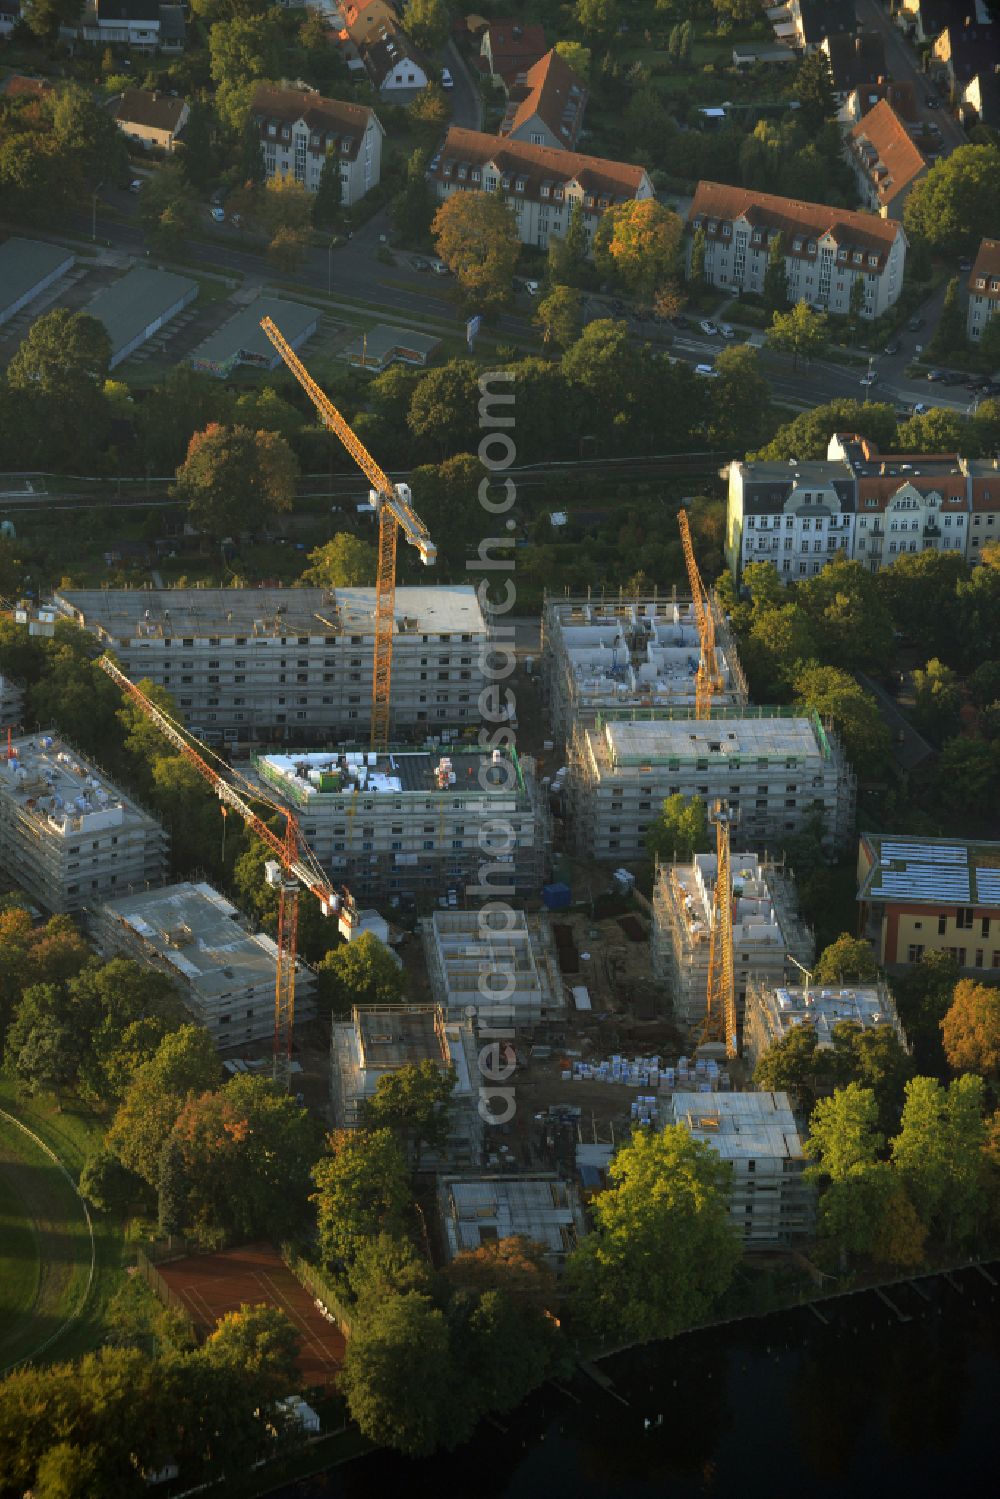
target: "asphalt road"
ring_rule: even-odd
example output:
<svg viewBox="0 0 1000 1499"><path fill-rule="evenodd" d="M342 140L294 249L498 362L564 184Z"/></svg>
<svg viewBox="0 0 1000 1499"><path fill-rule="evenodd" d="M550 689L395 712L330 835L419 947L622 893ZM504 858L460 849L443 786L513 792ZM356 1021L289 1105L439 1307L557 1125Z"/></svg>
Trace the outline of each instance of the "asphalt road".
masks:
<svg viewBox="0 0 1000 1499"><path fill-rule="evenodd" d="M915 88L921 117L925 122L934 122L939 126L946 149L950 150L967 143L965 131L946 106L927 110L923 100L935 93L926 75L920 70L915 53L896 25L891 21L879 0L854 0L858 23L866 30L878 32L883 38L888 74L895 82L912 82Z"/></svg>

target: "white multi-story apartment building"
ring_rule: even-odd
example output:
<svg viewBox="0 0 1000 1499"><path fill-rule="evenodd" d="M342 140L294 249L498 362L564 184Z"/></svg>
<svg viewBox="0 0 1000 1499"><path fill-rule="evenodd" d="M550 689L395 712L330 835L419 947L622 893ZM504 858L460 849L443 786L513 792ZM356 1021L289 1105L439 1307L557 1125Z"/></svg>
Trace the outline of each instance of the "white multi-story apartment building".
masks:
<svg viewBox="0 0 1000 1499"><path fill-rule="evenodd" d="M627 707L696 707L696 677L701 659L700 637L690 602L670 597L618 598L548 597L543 610L541 668L548 702L549 728L554 738L565 739L577 719L593 722L599 711ZM712 699L719 706L744 704L748 701L747 687L726 620L713 597L712 604L716 640L715 667L721 686Z"/></svg>
<svg viewBox="0 0 1000 1499"><path fill-rule="evenodd" d="M858 561L872 572L893 564L899 555L927 550L958 551L973 564L981 559L981 548L1000 535L1000 479L996 460L967 460L956 454L880 454L874 444L854 434L834 434L829 441L827 460L806 461L730 463L725 556L735 580L750 562L770 562L784 582L816 575L827 562L840 557Z"/></svg>
<svg viewBox="0 0 1000 1499"><path fill-rule="evenodd" d="M1000 304L1000 239L982 239L968 282L967 336L973 343L979 340Z"/></svg>
<svg viewBox="0 0 1000 1499"><path fill-rule="evenodd" d="M274 1034L277 946L269 935L244 929L237 909L208 883L179 883L106 901L90 913L89 929L103 955L121 955L157 969L172 979L194 1019L208 1030L220 1049L269 1038ZM315 1016L315 977L301 961L296 970L295 1022L309 1020Z"/></svg>
<svg viewBox="0 0 1000 1499"><path fill-rule="evenodd" d="M899 223L856 212L702 180L698 185L687 218L687 269L689 274L694 234L703 233L705 242L704 277L712 285L729 291L762 294L770 247L778 236L784 256L788 299L793 303L803 300L821 310L840 315L850 314L852 288L859 281L864 289L860 315L870 320L878 317L897 301L902 289L907 237Z"/></svg>
<svg viewBox="0 0 1000 1499"><path fill-rule="evenodd" d="M654 885L651 940L653 972L668 984L675 1018L684 1025L693 1025L705 1017L718 861L715 853L698 853L690 863L659 864ZM738 1022L742 1023L747 986L751 977L768 978L780 984L789 970L787 953L807 966L814 956L814 937L798 917L794 883L773 861L764 862L754 853L732 852L732 893L733 963Z"/></svg>
<svg viewBox="0 0 1000 1499"><path fill-rule="evenodd" d="M184 723L208 741L265 740L269 742L328 743L334 738L367 737L371 719L375 588L60 590L55 607L114 652L123 670L135 681L147 678L171 692ZM489 631L473 586L448 585L397 588L390 733L397 741L410 733L422 738L478 724Z"/></svg>
<svg viewBox="0 0 1000 1499"><path fill-rule="evenodd" d="M323 167L328 157L336 161L340 180L342 205L349 208L380 182L383 129L373 110L366 106L327 99L315 92L259 84L251 102L251 115L260 131L261 147L267 178L292 177L310 192L317 192Z"/></svg>
<svg viewBox="0 0 1000 1499"><path fill-rule="evenodd" d="M645 835L669 795L700 796L710 807L715 799L726 800L740 827L740 841L752 847L777 847L819 817L826 847L844 848L853 833L855 780L836 740L815 715L793 717L779 710L721 709L708 721L652 710L624 716L600 715L593 726L577 724L570 747L566 796L574 847L596 860L620 863L645 856Z"/></svg>
<svg viewBox="0 0 1000 1499"><path fill-rule="evenodd" d="M664 1109L664 1125L682 1125L694 1139L708 1145L731 1169L729 1209L733 1227L748 1249L788 1243L815 1233L816 1193L803 1175L808 1164L787 1094L770 1092L733 1093L675 1094Z"/></svg>
<svg viewBox="0 0 1000 1499"><path fill-rule="evenodd" d="M656 197L644 167L582 155L578 153L451 126L429 177L441 202L461 191L501 192L514 211L522 243L546 249L551 233L562 237L568 228L571 210L577 202L582 207L589 243L604 210L622 203Z"/></svg>
<svg viewBox="0 0 1000 1499"><path fill-rule="evenodd" d="M254 759L254 771L270 798L276 798L295 811L309 845L334 878L364 897L438 895L449 887L475 894L484 864L496 864L492 879L525 894L540 886L549 840L547 810L535 782L533 760L495 751L490 755L454 750L447 754L394 750L385 754L362 751L293 751L283 754L265 754Z"/></svg>
<svg viewBox="0 0 1000 1499"><path fill-rule="evenodd" d="M165 877L167 838L160 824L53 732L12 740L12 758L0 758L0 867L34 900L53 913L75 912L109 898L160 885Z"/></svg>

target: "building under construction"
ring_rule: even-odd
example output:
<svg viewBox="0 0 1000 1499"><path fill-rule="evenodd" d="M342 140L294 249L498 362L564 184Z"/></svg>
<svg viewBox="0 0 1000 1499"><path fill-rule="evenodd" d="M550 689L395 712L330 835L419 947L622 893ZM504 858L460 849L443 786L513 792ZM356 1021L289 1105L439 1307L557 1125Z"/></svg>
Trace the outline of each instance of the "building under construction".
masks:
<svg viewBox="0 0 1000 1499"><path fill-rule="evenodd" d="M300 751L255 757L252 769L267 793L294 809L309 845L332 875L362 897L405 897L463 888L475 893L483 864L495 866L489 877L498 895L502 883L523 894L540 887L550 839L548 810L537 790L533 759L510 752L433 754L423 751Z"/></svg>
<svg viewBox="0 0 1000 1499"><path fill-rule="evenodd" d="M207 883L179 883L104 902L91 912L88 924L97 948L106 956L121 955L158 969L172 979L194 1019L208 1030L218 1048L242 1045L274 1036L277 947L271 936L246 930L234 905ZM301 961L296 968L295 1015L298 1022L315 1016L315 978Z"/></svg>
<svg viewBox="0 0 1000 1499"><path fill-rule="evenodd" d="M473 1009L485 1023L493 1017L499 1030L508 1024L517 1031L529 1031L549 1021L565 1019L566 1004L565 991L548 917L509 909L495 911L488 908L480 911L440 910L421 923L427 967L434 997L449 1015L463 1015Z"/></svg>
<svg viewBox="0 0 1000 1499"><path fill-rule="evenodd" d="M455 1086L452 1094L447 1145L441 1153L422 1151L421 1165L442 1164L453 1168L480 1164L483 1124L478 1109L477 1049L472 1025L465 1017L448 1019L438 1005L395 1005L353 1008L350 1019L333 1023L331 1045L331 1112L336 1128L355 1128L363 1123L365 1102L374 1095L381 1079L391 1076L401 1068L430 1062L442 1071L454 1068Z"/></svg>
<svg viewBox="0 0 1000 1499"><path fill-rule="evenodd" d="M21 728L24 702L22 689L11 678L0 673L0 729L5 731L10 728L16 731Z"/></svg>
<svg viewBox="0 0 1000 1499"><path fill-rule="evenodd" d="M371 722L376 590L372 588L294 588L215 588L59 590L54 599L59 612L96 636L134 682L146 678L171 692L183 723L208 743L256 740L313 744L357 736L367 739ZM472 585L442 585L396 589L390 729L392 739L458 734L480 722L479 696L484 684L484 657L491 634Z"/></svg>
<svg viewBox="0 0 1000 1499"><path fill-rule="evenodd" d="M158 822L54 732L11 740L12 756L0 758L0 869L43 907L54 913L76 912L102 900L163 884L167 861L167 836Z"/></svg>
<svg viewBox="0 0 1000 1499"><path fill-rule="evenodd" d="M675 1094L665 1105L665 1125L682 1125L695 1140L708 1145L730 1167L729 1212L733 1226L747 1249L777 1247L814 1235L816 1216L816 1192L803 1176L807 1162L787 1094L766 1092Z"/></svg>
<svg viewBox="0 0 1000 1499"><path fill-rule="evenodd" d="M686 708L694 713L701 646L697 621L691 601L674 597L610 598L547 598L543 611L540 667L547 697L551 731L556 740L568 740L574 722L593 723L599 713L616 708ZM715 628L715 676L720 685L713 698L717 706L741 706L748 701L747 687L726 619L713 595L709 597Z"/></svg>
<svg viewBox="0 0 1000 1499"><path fill-rule="evenodd" d="M831 851L845 847L854 833L855 779L836 738L815 714L804 715L780 708L712 709L710 719L697 720L681 710L612 710L598 714L593 724L576 723L569 750L566 801L571 839L577 850L598 860L620 863L646 856L645 834L669 795L699 796L709 805L723 798L739 823L740 841L751 848L779 847L818 818L822 826L824 847Z"/></svg>
<svg viewBox="0 0 1000 1499"><path fill-rule="evenodd" d="M753 978L748 985L745 1006L743 1053L748 1069L752 1070L763 1055L795 1029L813 1027L819 1048L833 1047L833 1030L839 1024L850 1024L868 1031L884 1025L891 1027L903 1047L910 1049L891 992L884 983L867 983L811 986L775 984Z"/></svg>
<svg viewBox="0 0 1000 1499"><path fill-rule="evenodd" d="M540 1173L528 1175L503 1175L468 1178L441 1177L438 1184L439 1209L448 1259L462 1252L472 1252L503 1239L518 1235L543 1246L550 1268L559 1270L586 1229L580 1197L576 1187L552 1174Z"/></svg>
<svg viewBox="0 0 1000 1499"><path fill-rule="evenodd" d="M675 1019L682 1025L696 1025L705 1015L718 860L715 853L698 853L690 863L659 864L654 882L651 942L653 972L669 986ZM787 953L807 967L816 951L812 934L798 915L794 884L777 864L749 852L731 854L733 970L737 1020L742 1023L747 984L751 977L780 984L788 971Z"/></svg>

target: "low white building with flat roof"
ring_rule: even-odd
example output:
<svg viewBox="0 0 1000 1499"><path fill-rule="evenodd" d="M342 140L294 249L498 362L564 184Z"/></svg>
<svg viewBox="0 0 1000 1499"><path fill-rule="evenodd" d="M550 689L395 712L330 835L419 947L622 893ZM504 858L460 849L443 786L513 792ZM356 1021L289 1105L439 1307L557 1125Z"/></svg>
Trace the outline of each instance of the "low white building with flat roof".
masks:
<svg viewBox="0 0 1000 1499"><path fill-rule="evenodd" d="M271 936L245 928L237 908L209 884L184 882L103 902L90 913L89 927L101 954L124 956L158 969L173 980L193 1018L209 1031L217 1047L226 1048L264 1039L274 1034L277 948ZM295 1016L298 1023L315 1017L315 979L310 969L299 961L296 971Z"/></svg>
<svg viewBox="0 0 1000 1499"><path fill-rule="evenodd" d="M651 937L653 973L668 984L676 1021L690 1026L704 1019L718 866L717 853L698 853L690 863L659 864L654 884ZM752 977L781 984L790 968L787 953L807 966L814 956L814 939L798 915L794 884L777 865L752 853L731 853L733 900L733 962L738 1020L742 1021L748 983Z"/></svg>
<svg viewBox="0 0 1000 1499"><path fill-rule="evenodd" d="M429 1061L443 1072L452 1067L455 1073L447 1144L443 1152L421 1150L421 1166L478 1167L482 1148L483 1122L478 1112L479 1080L475 1035L471 1023L463 1017L449 1018L437 1004L354 1007L349 1020L334 1020L331 1041L331 1111L335 1128L355 1128L363 1124L365 1104L375 1095L379 1082L405 1066L418 1066Z"/></svg>
<svg viewBox="0 0 1000 1499"><path fill-rule="evenodd" d="M616 716L611 710L598 715L594 725L577 724L571 741L566 789L572 841L578 850L598 860L620 862L645 857L645 833L660 814L664 799L671 795L700 796L709 808L715 799L724 799L738 821L741 841L752 847L778 846L819 818L826 848L843 848L853 833L855 780L837 741L815 714L792 716L785 709L714 709L710 720L701 721L670 711L636 710Z"/></svg>
<svg viewBox="0 0 1000 1499"><path fill-rule="evenodd" d="M808 1163L786 1092L675 1094L664 1105L664 1124L684 1126L693 1139L709 1146L731 1169L729 1212L733 1226L746 1248L769 1248L812 1236L815 1230L815 1193L803 1174Z"/></svg>
<svg viewBox="0 0 1000 1499"><path fill-rule="evenodd" d="M884 983L828 986L775 985L762 980L749 983L746 997L743 1054L747 1067L750 1072L765 1053L794 1029L808 1026L815 1030L818 1048L833 1047L833 1031L838 1024L852 1024L864 1030L890 1025L903 1047L909 1046L889 988Z"/></svg>
<svg viewBox="0 0 1000 1499"><path fill-rule="evenodd" d="M12 739L13 758L0 757L0 866L29 896L53 913L75 912L106 899L162 884L167 868L167 835L155 819L54 732Z"/></svg>
<svg viewBox="0 0 1000 1499"><path fill-rule="evenodd" d="M555 1174L535 1173L458 1178L441 1177L438 1184L439 1209L448 1260L512 1236L521 1236L544 1247L549 1265L558 1271L586 1229L580 1197L575 1186L559 1179Z"/></svg>
<svg viewBox="0 0 1000 1499"><path fill-rule="evenodd" d="M435 998L450 1015L464 1015L469 1011L481 1012L481 1021L489 1026L491 1016L498 1029L530 1030L546 1022L565 1019L566 996L548 916L507 909L438 910L421 923L428 973ZM493 1002L489 997L491 980L504 995Z"/></svg>
<svg viewBox="0 0 1000 1499"><path fill-rule="evenodd" d="M184 723L208 742L262 740L272 743L324 744L335 738L368 737L371 719L376 589L364 588L289 588L59 589L54 606L114 652L123 671L135 682L145 677L171 692ZM490 628L471 584L396 588L389 737L436 735L478 725Z"/></svg>

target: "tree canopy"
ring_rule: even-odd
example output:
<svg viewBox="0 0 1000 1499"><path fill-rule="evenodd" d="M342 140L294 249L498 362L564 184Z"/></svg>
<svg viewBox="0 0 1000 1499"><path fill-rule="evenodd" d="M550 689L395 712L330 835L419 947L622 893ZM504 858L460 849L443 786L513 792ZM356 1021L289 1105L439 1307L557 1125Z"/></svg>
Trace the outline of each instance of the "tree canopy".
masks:
<svg viewBox="0 0 1000 1499"><path fill-rule="evenodd" d="M204 431L195 433L190 440L185 461L178 469L172 494L186 502L192 523L214 535L237 534L261 525L269 516L292 509L299 463L284 439L272 432L253 432L242 426L225 427L213 422Z"/></svg>
<svg viewBox="0 0 1000 1499"><path fill-rule="evenodd" d="M520 253L520 241L513 209L496 193L472 191L452 195L437 209L432 226L438 254L453 273L470 304L484 313L509 301L512 289L511 278Z"/></svg>

